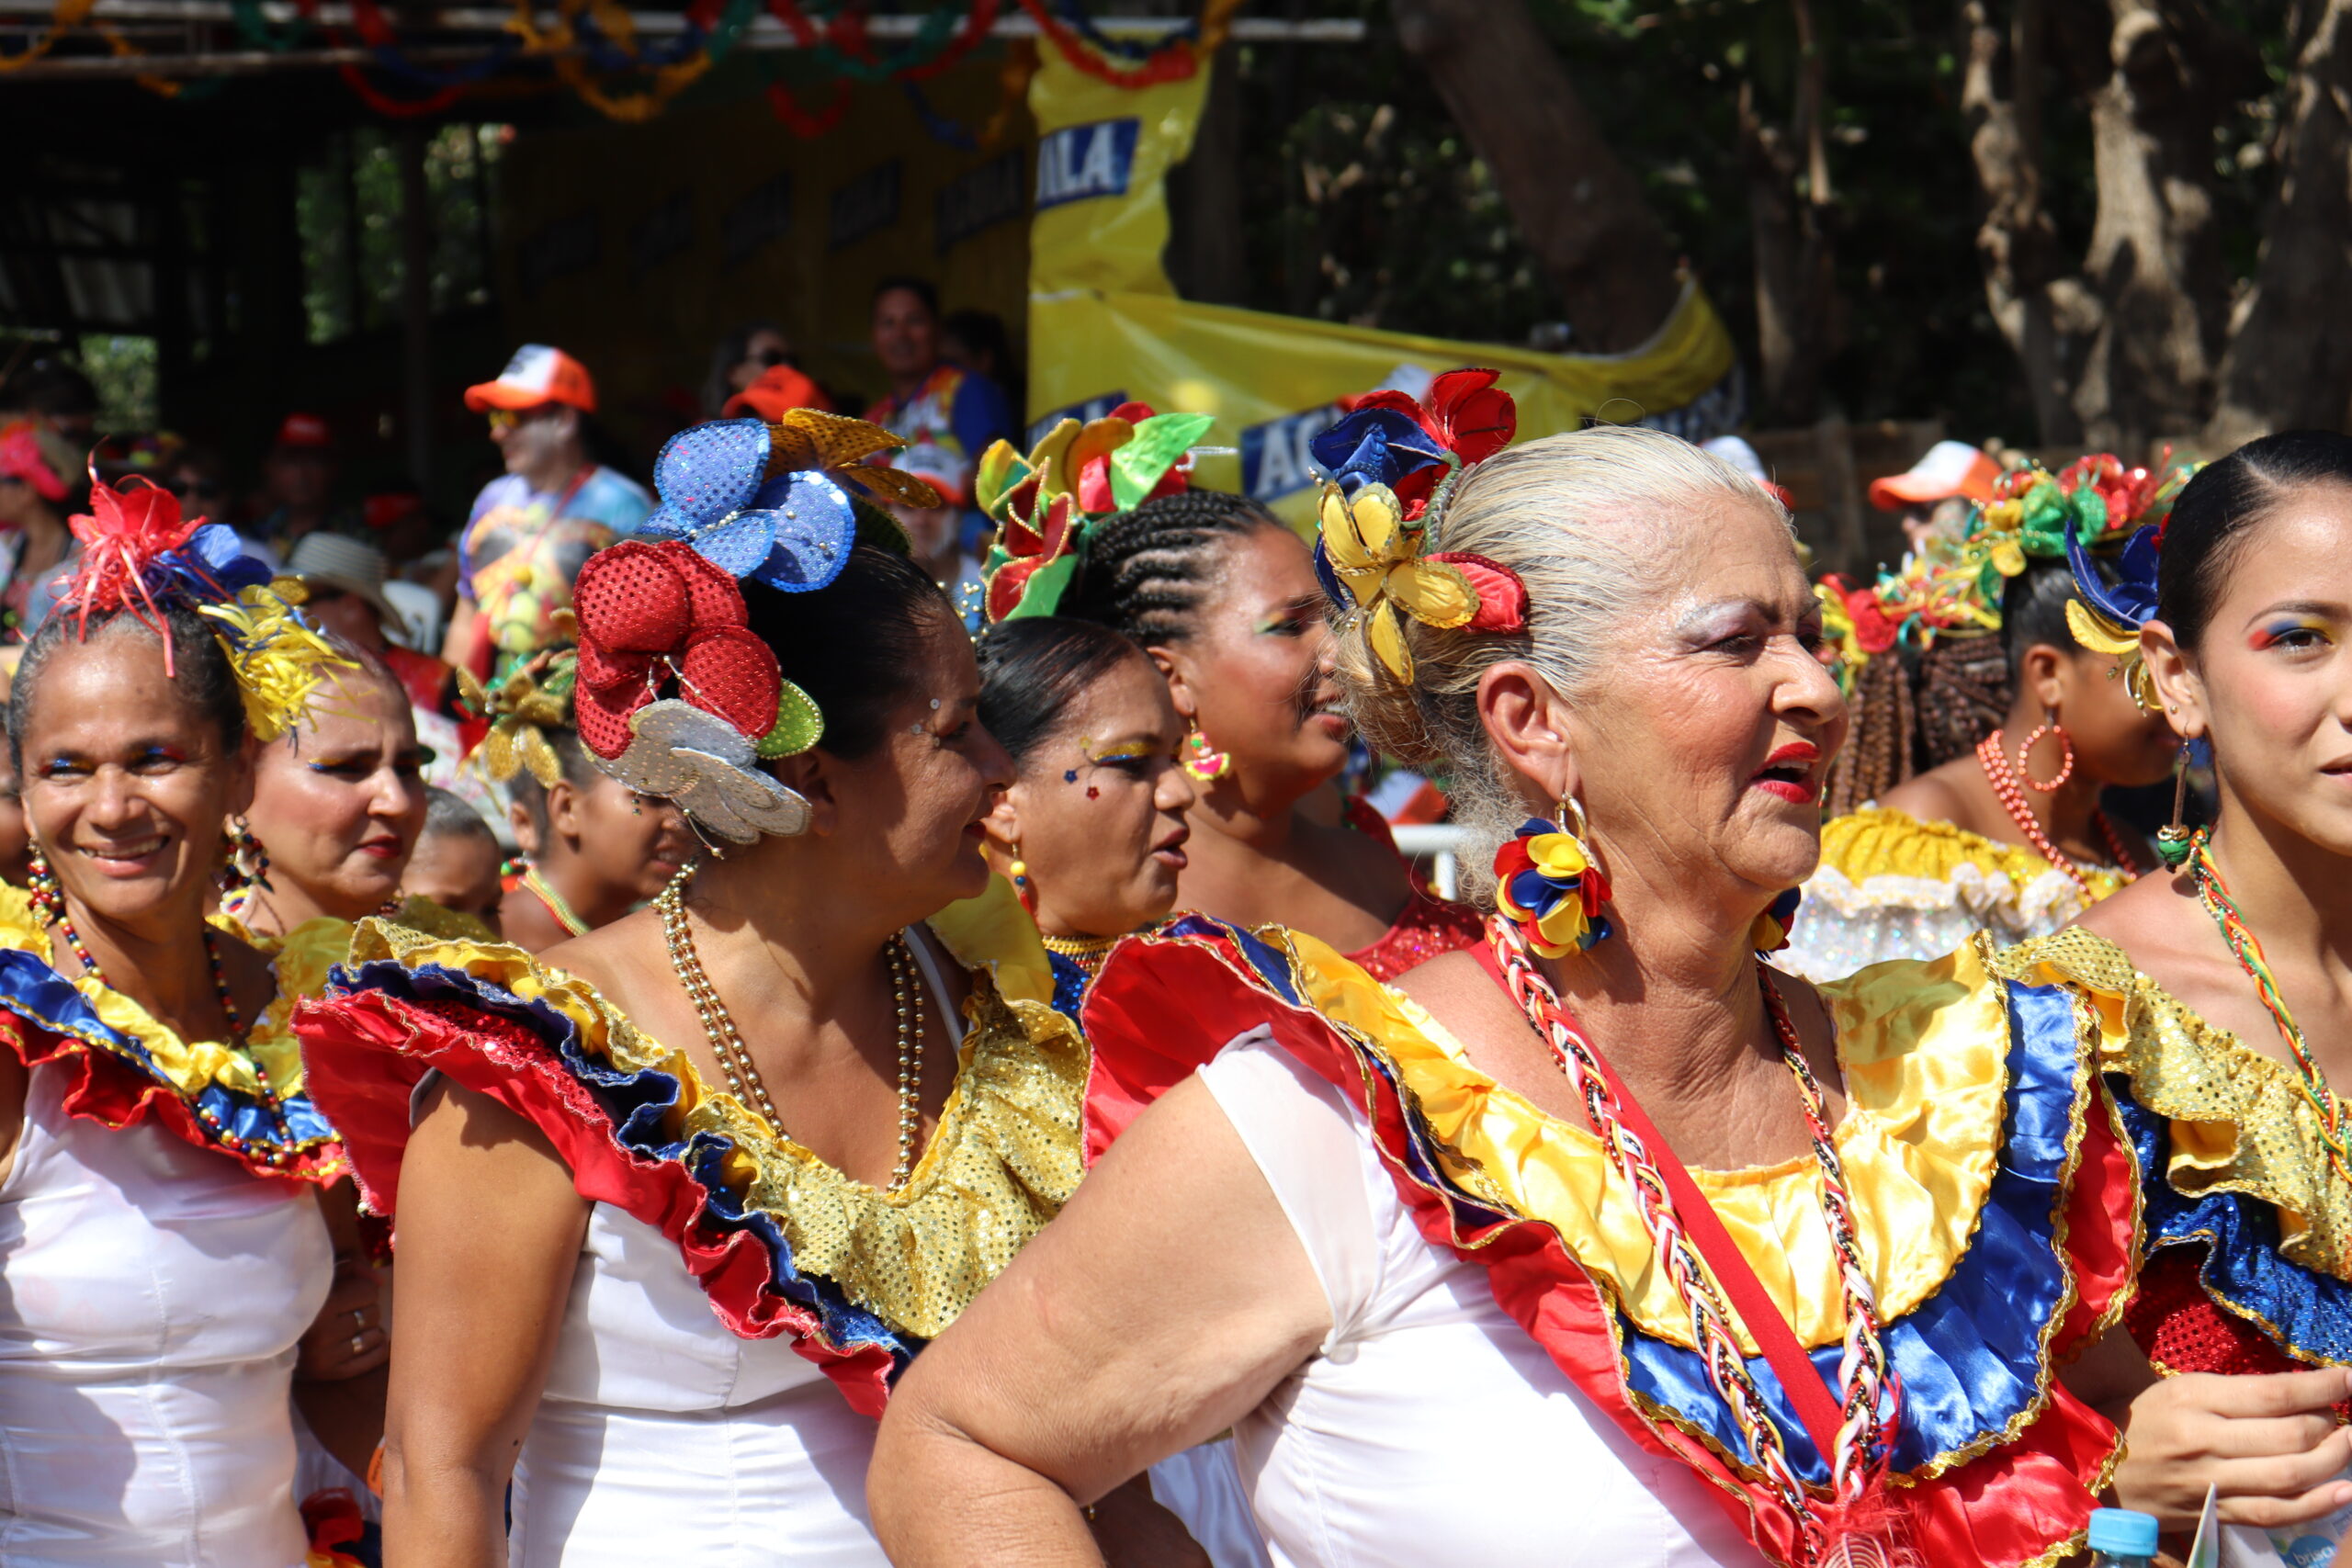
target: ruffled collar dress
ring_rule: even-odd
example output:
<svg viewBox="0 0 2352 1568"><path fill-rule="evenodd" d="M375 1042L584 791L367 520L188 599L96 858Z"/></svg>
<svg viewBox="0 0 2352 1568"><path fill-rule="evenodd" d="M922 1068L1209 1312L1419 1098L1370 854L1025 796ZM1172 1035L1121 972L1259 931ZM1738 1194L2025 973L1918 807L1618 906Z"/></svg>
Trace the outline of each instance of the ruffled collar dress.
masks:
<svg viewBox="0 0 2352 1568"><path fill-rule="evenodd" d="M131 999L84 975L69 980L53 967L51 939L20 889L0 886L0 1036L28 1069L26 1114L0 1200L0 1562L90 1565L272 1568L303 1562L311 1550L296 1503L297 1454L289 1392L296 1344L323 1304L334 1269L333 1247L311 1189L346 1172L342 1146L311 1097L286 1014L303 979L280 964L277 997L243 1043L186 1041Z"/></svg>
<svg viewBox="0 0 2352 1568"><path fill-rule="evenodd" d="M865 1467L891 1380L1057 1213L1080 1179L1079 1123L1087 1054L1072 1024L1050 1006L1053 980L1034 929L1009 896L993 893L934 916L928 932L971 976L956 1081L932 1139L905 1186L887 1193L843 1176L701 1077L686 1055L649 1036L587 984L509 946L448 940L366 921L331 1000L305 1005L297 1020L322 1100L343 1129L369 1205L392 1215L416 1089L435 1072L524 1116L547 1136L594 1207L545 1390L515 1470L512 1548L517 1566L759 1560L788 1541L795 1563L879 1565L884 1560L865 1519Z"/></svg>
<svg viewBox="0 0 2352 1568"><path fill-rule="evenodd" d="M1628 1188L1588 1126L1556 1120L1487 1076L1430 1015L1309 937L1187 917L1115 951L1088 998L1090 1158L1170 1085L1197 1070L1266 1174L1333 1303L1332 1337L1237 1430L1242 1477L1278 1563L1479 1562L1498 1568L1589 1561L1729 1563L1792 1561L1794 1529L1713 1385ZM2055 1370L2119 1316L2132 1265L2132 1165L2076 1040L2065 990L2004 976L1982 939L1934 962L1890 966L1822 991L1835 1024L1849 1110L1835 1133L1902 1398L1891 1494L1925 1562L2053 1563L2076 1547L2120 1449L2117 1432L2060 1385ZM1844 1310L1811 1158L1758 1169L1691 1173L1829 1386L1837 1386ZM1777 1378L1742 1330L1747 1362L1802 1480L1818 1489L1829 1476Z"/></svg>
<svg viewBox="0 0 2352 1568"><path fill-rule="evenodd" d="M1867 806L1824 824L1819 867L1804 885L1804 913L1774 963L1815 982L1841 978L1871 964L1896 959L1926 960L1950 952L1982 929L2004 944L2054 933L2129 882L2117 869L2097 865L2080 865L2090 897L2065 873L2030 849L1993 840L1948 822L1917 819L1900 810Z"/></svg>

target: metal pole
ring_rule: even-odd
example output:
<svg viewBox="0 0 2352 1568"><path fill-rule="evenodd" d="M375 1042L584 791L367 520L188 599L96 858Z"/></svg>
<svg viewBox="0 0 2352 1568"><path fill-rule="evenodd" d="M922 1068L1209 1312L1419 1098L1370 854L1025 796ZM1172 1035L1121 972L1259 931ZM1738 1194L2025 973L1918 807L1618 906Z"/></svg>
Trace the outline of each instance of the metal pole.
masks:
<svg viewBox="0 0 2352 1568"><path fill-rule="evenodd" d="M401 195L402 305L405 443L411 479L424 492L432 493L433 416L430 345L433 233L429 186L425 164L426 131L413 122L401 125L396 142Z"/></svg>

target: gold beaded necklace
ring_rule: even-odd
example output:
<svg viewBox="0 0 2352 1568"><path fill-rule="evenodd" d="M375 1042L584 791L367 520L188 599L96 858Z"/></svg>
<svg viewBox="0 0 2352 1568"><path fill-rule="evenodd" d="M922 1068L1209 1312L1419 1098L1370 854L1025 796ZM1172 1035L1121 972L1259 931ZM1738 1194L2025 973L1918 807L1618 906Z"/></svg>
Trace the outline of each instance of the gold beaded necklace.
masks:
<svg viewBox="0 0 2352 1568"><path fill-rule="evenodd" d="M1122 938L1117 936L1103 938L1064 938L1040 932L1042 943L1051 953L1069 958L1090 976L1097 972L1108 953Z"/></svg>
<svg viewBox="0 0 2352 1568"><path fill-rule="evenodd" d="M684 910L684 893L696 868L689 863L655 900L673 970L696 1013L733 1096L754 1109L779 1136L785 1135L784 1123L729 1012L702 967ZM904 934L894 934L885 948L894 994L898 1050L898 1160L889 1187L894 1190L904 1185L915 1165L921 1131L921 1087L924 1044L922 986L919 970Z"/></svg>

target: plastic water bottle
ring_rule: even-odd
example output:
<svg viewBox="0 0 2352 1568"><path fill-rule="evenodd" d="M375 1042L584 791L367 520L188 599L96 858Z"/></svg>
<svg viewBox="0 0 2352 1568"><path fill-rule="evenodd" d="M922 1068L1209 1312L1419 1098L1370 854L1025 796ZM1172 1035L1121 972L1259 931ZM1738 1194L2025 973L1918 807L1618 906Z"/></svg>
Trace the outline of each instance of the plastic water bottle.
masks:
<svg viewBox="0 0 2352 1568"><path fill-rule="evenodd" d="M2154 1516L2129 1510L2103 1508L2092 1512L2087 1537L2094 1568L2148 1568L2159 1549L2159 1523Z"/></svg>

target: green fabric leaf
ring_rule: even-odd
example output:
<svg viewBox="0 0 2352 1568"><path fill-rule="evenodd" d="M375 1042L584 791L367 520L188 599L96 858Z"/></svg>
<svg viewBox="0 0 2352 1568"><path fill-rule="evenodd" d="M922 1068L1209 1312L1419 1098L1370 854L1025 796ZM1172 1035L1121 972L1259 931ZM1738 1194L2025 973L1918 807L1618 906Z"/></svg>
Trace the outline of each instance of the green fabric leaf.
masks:
<svg viewBox="0 0 2352 1568"><path fill-rule="evenodd" d="M1065 556L1036 570L1024 587L1020 601L1006 615L1005 619L1054 615L1078 567L1079 558L1074 554Z"/></svg>
<svg viewBox="0 0 2352 1568"><path fill-rule="evenodd" d="M797 755L815 746L822 737L824 726L821 712L808 694L788 679L782 682L776 723L756 744L756 754L764 760Z"/></svg>
<svg viewBox="0 0 2352 1568"><path fill-rule="evenodd" d="M1215 424L1214 415L1193 413L1170 413L1152 416L1136 425L1133 438L1110 455L1109 474L1114 502L1122 511L1132 509L1148 496L1172 465Z"/></svg>

